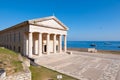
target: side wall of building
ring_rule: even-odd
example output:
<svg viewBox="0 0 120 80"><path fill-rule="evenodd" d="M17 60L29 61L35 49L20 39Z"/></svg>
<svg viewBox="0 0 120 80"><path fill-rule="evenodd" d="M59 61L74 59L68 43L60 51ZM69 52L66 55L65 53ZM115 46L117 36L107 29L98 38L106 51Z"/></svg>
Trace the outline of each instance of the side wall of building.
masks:
<svg viewBox="0 0 120 80"><path fill-rule="evenodd" d="M24 36L24 33L29 31L29 29L28 25L22 25L22 26L14 28L13 27L2 31L0 33L0 46L2 46L17 52L23 53L23 42L24 38L23 40Z"/></svg>

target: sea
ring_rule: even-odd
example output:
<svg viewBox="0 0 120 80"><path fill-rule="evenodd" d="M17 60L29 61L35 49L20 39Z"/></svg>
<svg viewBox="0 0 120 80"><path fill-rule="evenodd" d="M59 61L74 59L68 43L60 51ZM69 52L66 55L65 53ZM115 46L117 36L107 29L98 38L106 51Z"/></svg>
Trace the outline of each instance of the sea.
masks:
<svg viewBox="0 0 120 80"><path fill-rule="evenodd" d="M120 51L120 41L67 41L67 47L70 48L96 48L98 50L109 50Z"/></svg>

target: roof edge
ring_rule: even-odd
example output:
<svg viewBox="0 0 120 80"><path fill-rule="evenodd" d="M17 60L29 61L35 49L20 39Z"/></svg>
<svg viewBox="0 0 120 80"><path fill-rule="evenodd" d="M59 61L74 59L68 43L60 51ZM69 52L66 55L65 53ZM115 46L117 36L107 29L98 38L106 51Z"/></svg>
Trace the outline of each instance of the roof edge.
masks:
<svg viewBox="0 0 120 80"><path fill-rule="evenodd" d="M53 19L56 21L67 30L69 30L69 28L65 25L57 18L54 16L48 16L50 17L46 17L34 19L28 20L29 24L36 24L34 23L38 22L46 20Z"/></svg>
<svg viewBox="0 0 120 80"><path fill-rule="evenodd" d="M20 27L20 26L29 24L28 21L24 21L24 22L19 23L15 25L2 30L0 30L0 32L6 31L12 29Z"/></svg>
<svg viewBox="0 0 120 80"><path fill-rule="evenodd" d="M23 25L34 24L35 22L47 20L52 19L56 20L60 25L61 23L61 27L62 26L67 30L69 30L69 28L65 25L58 19L54 16L47 16L49 17L38 18L25 21L22 22L7 28L2 30L0 30L0 33L4 31L6 31L12 29L17 28Z"/></svg>

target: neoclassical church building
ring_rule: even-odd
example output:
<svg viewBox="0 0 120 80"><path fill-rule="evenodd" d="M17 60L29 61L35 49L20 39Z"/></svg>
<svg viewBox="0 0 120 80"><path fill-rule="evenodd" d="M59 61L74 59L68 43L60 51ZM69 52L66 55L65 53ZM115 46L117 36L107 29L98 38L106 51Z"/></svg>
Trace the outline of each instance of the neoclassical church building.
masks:
<svg viewBox="0 0 120 80"><path fill-rule="evenodd" d="M23 55L25 56L32 57L35 55L35 56L39 56L53 54L59 53L66 52L67 48L67 32L68 28L54 16L49 16L51 17L47 17L36 19L25 21L23 22L8 28L1 31L0 32L0 46L3 46L14 51L19 52ZM62 41L64 45L62 48Z"/></svg>

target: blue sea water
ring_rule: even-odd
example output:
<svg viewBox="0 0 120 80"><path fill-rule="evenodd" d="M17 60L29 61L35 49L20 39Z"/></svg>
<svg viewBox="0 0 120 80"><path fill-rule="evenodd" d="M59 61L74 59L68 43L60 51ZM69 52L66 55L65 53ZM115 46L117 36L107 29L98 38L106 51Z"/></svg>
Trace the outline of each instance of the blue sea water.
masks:
<svg viewBox="0 0 120 80"><path fill-rule="evenodd" d="M100 50L120 50L120 41L68 41L67 43L67 47L70 48L94 48L91 46L89 45L94 44L97 45L93 47L97 49Z"/></svg>

